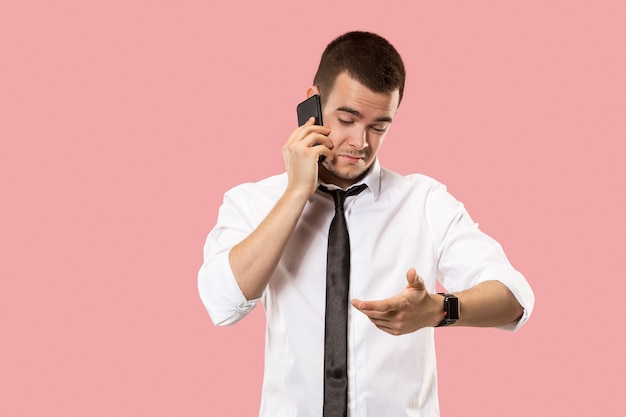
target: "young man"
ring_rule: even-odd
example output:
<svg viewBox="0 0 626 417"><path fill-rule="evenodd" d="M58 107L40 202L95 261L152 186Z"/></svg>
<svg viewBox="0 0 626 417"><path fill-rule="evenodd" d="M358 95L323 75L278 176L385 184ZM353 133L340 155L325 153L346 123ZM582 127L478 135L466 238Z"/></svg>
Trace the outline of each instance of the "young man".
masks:
<svg viewBox="0 0 626 417"><path fill-rule="evenodd" d="M534 305L533 293L524 277L509 264L499 244L478 229L460 203L453 198L439 182L420 174L402 176L380 166L377 156L402 98L405 76L404 64L394 47L376 34L352 31L331 42L324 52L313 84L306 96L321 95L324 126L313 125L313 119L294 130L282 148L287 172L253 184L244 184L227 192L215 227L208 237L204 250L205 261L199 273L199 292L215 325L231 325L242 318L262 299L267 318L265 374L260 415L266 417L289 416L439 416L433 328L441 325L496 326L516 330L528 319ZM347 262L333 244L337 231L328 231L335 216L345 218L349 238ZM332 276L337 257L350 265ZM434 294L438 279L451 294ZM331 304L340 291L348 292L336 307ZM341 198L329 194L337 189L350 191ZM326 161L317 163L322 154Z"/></svg>

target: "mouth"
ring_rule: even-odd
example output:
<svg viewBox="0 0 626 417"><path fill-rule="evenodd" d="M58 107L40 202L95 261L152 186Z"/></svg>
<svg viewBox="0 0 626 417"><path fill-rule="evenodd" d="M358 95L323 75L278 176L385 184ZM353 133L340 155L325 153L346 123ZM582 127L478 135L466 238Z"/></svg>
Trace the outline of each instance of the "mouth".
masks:
<svg viewBox="0 0 626 417"><path fill-rule="evenodd" d="M345 154L341 154L343 155L338 155L337 158L340 158L352 163L357 163L360 161L365 159L365 156L359 155Z"/></svg>

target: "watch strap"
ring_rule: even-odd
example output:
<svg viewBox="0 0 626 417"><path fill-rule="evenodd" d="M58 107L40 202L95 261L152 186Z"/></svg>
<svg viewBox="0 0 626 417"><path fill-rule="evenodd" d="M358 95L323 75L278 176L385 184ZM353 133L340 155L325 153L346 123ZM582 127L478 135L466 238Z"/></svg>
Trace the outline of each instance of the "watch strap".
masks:
<svg viewBox="0 0 626 417"><path fill-rule="evenodd" d="M454 323L459 319L460 313L458 298L452 294L444 293L437 293L444 297L443 304L443 318L441 322L435 327L441 327L450 325Z"/></svg>

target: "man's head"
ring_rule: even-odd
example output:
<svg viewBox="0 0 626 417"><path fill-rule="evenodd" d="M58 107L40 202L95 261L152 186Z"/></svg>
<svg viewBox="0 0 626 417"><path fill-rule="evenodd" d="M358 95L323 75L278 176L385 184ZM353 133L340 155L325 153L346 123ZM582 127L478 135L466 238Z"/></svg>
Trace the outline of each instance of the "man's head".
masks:
<svg viewBox="0 0 626 417"><path fill-rule="evenodd" d="M400 102L404 86L405 74L404 66L398 53L389 42L377 35L364 32L351 32L341 36L329 44L323 54L315 80L315 85L308 89L307 96L321 94L324 125L330 128L329 138L334 144L331 156L320 165L319 176L322 181L346 188L363 178L375 160Z"/></svg>
<svg viewBox="0 0 626 417"><path fill-rule="evenodd" d="M318 87L323 101L333 88L337 76L343 72L347 72L352 78L371 90L378 93L389 93L397 89L399 93L399 99L402 99L406 75L403 62L397 50L385 39L373 33L356 31L344 34L332 41L326 48L322 55L318 69L314 79L314 85Z"/></svg>

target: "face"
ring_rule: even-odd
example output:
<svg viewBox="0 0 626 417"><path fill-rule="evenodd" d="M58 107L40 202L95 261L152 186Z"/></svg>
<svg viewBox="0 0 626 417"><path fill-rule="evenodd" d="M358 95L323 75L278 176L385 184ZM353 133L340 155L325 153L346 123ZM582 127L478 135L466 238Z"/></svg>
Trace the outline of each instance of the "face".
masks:
<svg viewBox="0 0 626 417"><path fill-rule="evenodd" d="M334 145L332 152L333 157L323 163L320 167L320 179L325 182L335 184L341 187L346 188L360 180L365 174L375 160L379 150L387 133L399 103L399 90L388 93L376 93L352 78L345 72L338 75L333 88L326 98L322 111L323 115L324 125L331 129L329 136Z"/></svg>

